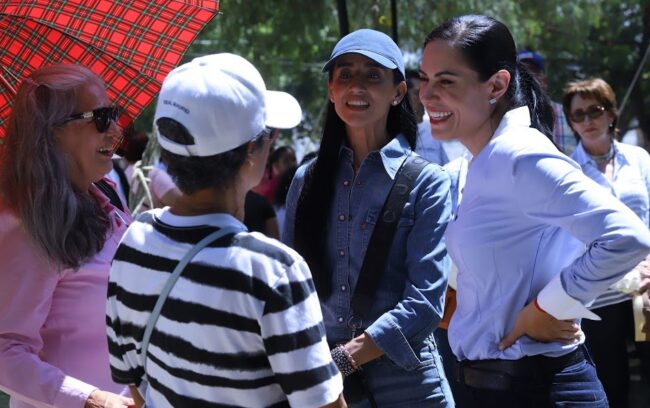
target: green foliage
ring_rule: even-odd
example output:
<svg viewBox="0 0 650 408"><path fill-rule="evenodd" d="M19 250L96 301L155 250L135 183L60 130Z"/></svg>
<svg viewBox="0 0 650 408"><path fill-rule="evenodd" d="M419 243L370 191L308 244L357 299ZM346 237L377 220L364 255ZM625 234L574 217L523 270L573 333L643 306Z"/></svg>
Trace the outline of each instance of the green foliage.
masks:
<svg viewBox="0 0 650 408"><path fill-rule="evenodd" d="M644 28L644 0L515 0L469 0L463 1L397 0L397 12L399 44L407 56L407 64L416 67L424 38L435 26L451 16L473 13L489 15L505 23L511 30L519 47L531 47L545 56L549 81L549 91L554 99L559 99L564 85L568 80L590 76L601 76L614 86L620 103L639 62ZM248 58L258 67L270 89L281 89L291 93L301 102L305 115L302 131L317 139L327 97L326 76L320 72L339 36L336 0L278 0L274 1L222 0L221 13L201 34L186 54L186 59L210 53L233 52ZM347 0L350 31L367 26L390 34L392 19L389 0ZM139 127L146 127L152 113L145 112L140 118ZM640 82L644 96L648 94L645 83L650 71L646 69ZM650 104L649 98L644 98L645 105Z"/></svg>

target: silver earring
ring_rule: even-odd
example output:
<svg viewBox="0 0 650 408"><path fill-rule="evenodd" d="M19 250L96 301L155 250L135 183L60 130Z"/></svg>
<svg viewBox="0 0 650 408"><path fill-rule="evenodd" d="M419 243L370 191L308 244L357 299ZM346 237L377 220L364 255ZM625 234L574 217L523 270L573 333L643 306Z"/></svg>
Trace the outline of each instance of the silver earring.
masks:
<svg viewBox="0 0 650 408"><path fill-rule="evenodd" d="M490 105L494 105L497 101L497 99L495 98L493 98L488 101Z"/></svg>
<svg viewBox="0 0 650 408"><path fill-rule="evenodd" d="M398 100L394 100L392 103L393 106L395 106L400 102Z"/></svg>

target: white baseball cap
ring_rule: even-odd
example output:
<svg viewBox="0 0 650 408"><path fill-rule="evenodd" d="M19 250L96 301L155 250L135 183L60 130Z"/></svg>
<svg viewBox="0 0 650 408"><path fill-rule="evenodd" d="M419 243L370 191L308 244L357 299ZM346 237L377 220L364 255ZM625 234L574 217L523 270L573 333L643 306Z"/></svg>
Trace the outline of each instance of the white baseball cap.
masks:
<svg viewBox="0 0 650 408"><path fill-rule="evenodd" d="M154 123L160 118L164 117L174 119L186 128L194 140L194 144L188 145L172 141L160 134L158 139L162 148L172 153L184 156L211 156L231 150L250 141L260 134L266 127L284 129L292 128L299 124L302 116L300 105L294 97L287 93L276 91L267 91L264 81L255 67L245 59L234 54L222 53L197 58L172 70L164 80L157 103Z"/></svg>

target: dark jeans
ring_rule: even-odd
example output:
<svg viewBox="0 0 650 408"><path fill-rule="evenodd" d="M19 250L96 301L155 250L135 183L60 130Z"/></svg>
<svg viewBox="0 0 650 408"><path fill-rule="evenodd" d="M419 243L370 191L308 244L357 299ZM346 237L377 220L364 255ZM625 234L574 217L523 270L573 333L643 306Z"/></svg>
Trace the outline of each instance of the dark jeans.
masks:
<svg viewBox="0 0 650 408"><path fill-rule="evenodd" d="M609 406L602 386L597 377L594 365L588 358L544 376L533 379L518 378L510 390L504 391L497 391L478 389L467 386L469 406L479 408L517 408L524 407L528 408L575 407L605 408Z"/></svg>
<svg viewBox="0 0 650 408"><path fill-rule="evenodd" d="M465 386L462 382L456 381L455 376L455 364L457 364L457 360L450 347L447 329L437 328L434 333L435 338L442 361L445 373L448 380L454 399L456 408L466 408L471 407L467 396L468 392Z"/></svg>
<svg viewBox="0 0 650 408"><path fill-rule="evenodd" d="M629 365L628 344L633 343L634 337L634 327L632 305L631 300L596 309L592 311L601 317L601 321L582 320L581 326L586 335L586 343L596 365L598 376L602 383L612 408L627 408L629 404L630 374ZM641 369L645 386L650 387L650 342L635 343L636 350L641 361Z"/></svg>

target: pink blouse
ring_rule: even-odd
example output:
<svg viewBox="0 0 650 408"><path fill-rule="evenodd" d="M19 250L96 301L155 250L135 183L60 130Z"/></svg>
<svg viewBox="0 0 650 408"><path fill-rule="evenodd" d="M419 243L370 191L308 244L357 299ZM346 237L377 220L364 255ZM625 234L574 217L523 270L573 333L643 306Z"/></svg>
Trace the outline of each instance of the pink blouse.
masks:
<svg viewBox="0 0 650 408"><path fill-rule="evenodd" d="M110 373L105 321L105 307L110 263L122 236L131 220L130 215L115 208L95 186L91 185L90 191L109 215L112 224L107 241L101 251L77 271L67 269L59 273L30 241L13 211L0 208L0 389L11 395L11 408L38 407L83 407L89 394L97 388L117 393L123 392L123 386L113 383Z"/></svg>

